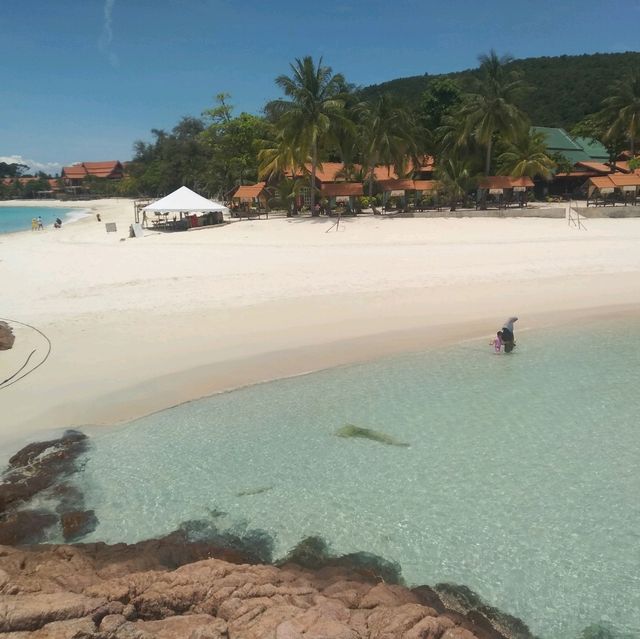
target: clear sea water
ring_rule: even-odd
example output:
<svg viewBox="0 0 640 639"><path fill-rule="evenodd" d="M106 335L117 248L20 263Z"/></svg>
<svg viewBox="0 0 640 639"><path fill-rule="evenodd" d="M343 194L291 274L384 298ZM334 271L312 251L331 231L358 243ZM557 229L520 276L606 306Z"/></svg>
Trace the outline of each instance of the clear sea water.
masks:
<svg viewBox="0 0 640 639"><path fill-rule="evenodd" d="M80 209L67 209L41 206L33 207L13 207L0 205L0 234L27 230L31 230L31 223L32 219L41 216L45 227L52 226L56 218L59 217L64 221L70 221L80 215L84 215L84 211Z"/></svg>
<svg viewBox="0 0 640 639"><path fill-rule="evenodd" d="M94 433L92 449L78 479L99 519L98 528L85 539L131 542L168 533L187 520L212 518L218 510L227 513L216 524L262 529L275 537L277 556L283 556L305 536L321 535L336 553L366 550L399 563L408 584L433 584L445 581L468 585L491 604L524 620L536 634L549 639L575 638L591 623L610 623L623 633L640 634L640 325L630 319L519 333L516 353L496 355L485 341L472 341L448 348L259 385L187 404L136 421L122 428ZM344 439L333 434L347 423L381 431L411 445L402 448L364 439Z"/></svg>

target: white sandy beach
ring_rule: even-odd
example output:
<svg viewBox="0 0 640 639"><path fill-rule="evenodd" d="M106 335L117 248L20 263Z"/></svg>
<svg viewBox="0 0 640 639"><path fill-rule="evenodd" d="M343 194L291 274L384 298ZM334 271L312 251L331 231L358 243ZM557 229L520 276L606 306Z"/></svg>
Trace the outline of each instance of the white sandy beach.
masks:
<svg viewBox="0 0 640 639"><path fill-rule="evenodd" d="M508 314L520 315L517 331L600 315L637 312L640 307L640 219L590 219L582 232L557 219L451 218L417 219L361 217L342 220L339 230L326 232L335 220L323 218L249 220L185 233L161 234L150 231L143 239L127 238L134 211L130 200L102 200L77 205L101 213L102 224L92 215L57 230L0 235L1 318L32 324L50 339L53 350L45 363L18 383L0 390L0 448L8 451L20 442L53 428L115 423L228 388L466 338L490 337ZM0 353L0 380L14 373L33 349L32 365L46 354L46 341L32 329L17 327L15 349ZM104 222L116 221L119 232L106 234Z"/></svg>

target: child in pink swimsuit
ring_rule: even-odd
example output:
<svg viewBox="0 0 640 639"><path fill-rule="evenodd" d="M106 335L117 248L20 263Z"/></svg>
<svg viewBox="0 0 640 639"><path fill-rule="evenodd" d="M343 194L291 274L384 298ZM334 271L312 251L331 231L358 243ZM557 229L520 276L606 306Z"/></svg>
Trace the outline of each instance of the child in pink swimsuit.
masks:
<svg viewBox="0 0 640 639"><path fill-rule="evenodd" d="M502 335L501 331L498 331L495 338L489 343L494 346L494 349L495 353L500 353L503 345L502 339Z"/></svg>

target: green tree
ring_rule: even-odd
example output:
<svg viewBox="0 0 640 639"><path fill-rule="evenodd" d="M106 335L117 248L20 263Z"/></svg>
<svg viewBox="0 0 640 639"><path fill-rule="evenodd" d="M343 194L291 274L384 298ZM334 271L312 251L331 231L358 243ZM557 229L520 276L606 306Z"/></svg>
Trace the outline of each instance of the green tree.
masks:
<svg viewBox="0 0 640 639"><path fill-rule="evenodd" d="M274 119L283 143L291 148L291 157L300 158L310 157L311 165L310 179L311 195L311 208L314 212L316 173L319 162L319 152L334 138L337 126L345 124L344 103L343 94L346 84L342 75L332 73L332 68L322 65L322 58L315 64L310 55L297 60L291 66L292 76L281 75L276 80L276 84L281 88L288 100L277 100L268 104L265 111Z"/></svg>
<svg viewBox="0 0 640 639"><path fill-rule="evenodd" d="M461 112L466 121L466 131L476 139L485 149L485 161L484 170L486 175L490 175L493 146L496 136L500 136L506 141L515 140L526 124L526 115L515 105L526 87L518 71L508 69L507 65L513 60L510 56L499 57L493 50L489 54L480 56L479 78L475 83L475 92L469 95L461 108Z"/></svg>
<svg viewBox="0 0 640 639"><path fill-rule="evenodd" d="M388 167L394 166L400 169L408 156L415 158L417 151L415 140L416 132L408 112L389 94L385 93L376 98L373 102L360 104L358 108L359 118L359 135L361 142L362 163L369 180L369 196L373 195L374 168L381 165Z"/></svg>
<svg viewBox="0 0 640 639"><path fill-rule="evenodd" d="M611 95L604 100L604 114L610 122L605 134L605 139L611 140L622 134L627 138L631 157L635 156L635 144L640 132L640 74L634 73L612 84L610 91Z"/></svg>
<svg viewBox="0 0 640 639"><path fill-rule="evenodd" d="M295 213L296 203L302 184L301 180L290 178L282 178L276 186L269 187L270 194L269 205L272 208L279 208L287 211L287 217L291 217Z"/></svg>
<svg viewBox="0 0 640 639"><path fill-rule="evenodd" d="M462 93L457 83L451 79L446 77L434 78L429 84L427 90L423 93L420 105L419 112L426 130L434 131L443 125L443 118L457 109L460 105L462 101Z"/></svg>
<svg viewBox="0 0 640 639"><path fill-rule="evenodd" d="M465 203L469 192L475 187L477 180L472 167L467 160L451 157L444 160L437 165L436 176L440 184L440 188L447 199L451 211L455 211L459 202Z"/></svg>
<svg viewBox="0 0 640 639"><path fill-rule="evenodd" d="M544 134L538 132L534 133L527 131L513 142L507 143L507 149L498 157L499 169L500 173L514 177L540 177L546 180L550 180L556 165L552 158L547 154Z"/></svg>

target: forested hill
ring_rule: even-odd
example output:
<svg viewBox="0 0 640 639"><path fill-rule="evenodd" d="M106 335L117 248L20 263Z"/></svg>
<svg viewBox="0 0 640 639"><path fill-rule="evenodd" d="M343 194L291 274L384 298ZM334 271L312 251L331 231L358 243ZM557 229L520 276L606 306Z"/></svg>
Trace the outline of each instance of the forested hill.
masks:
<svg viewBox="0 0 640 639"><path fill-rule="evenodd" d="M510 66L523 71L525 81L533 88L522 101L521 106L528 115L534 125L570 128L586 115L599 110L603 99L607 96L612 83L633 70L640 72L640 53L636 52L531 58L513 61ZM396 79L377 85L368 86L360 90L365 98L385 91L395 94L410 106L418 107L422 95L434 78L452 78L464 89L468 88L470 79L478 72L474 69L449 74L416 76Z"/></svg>

